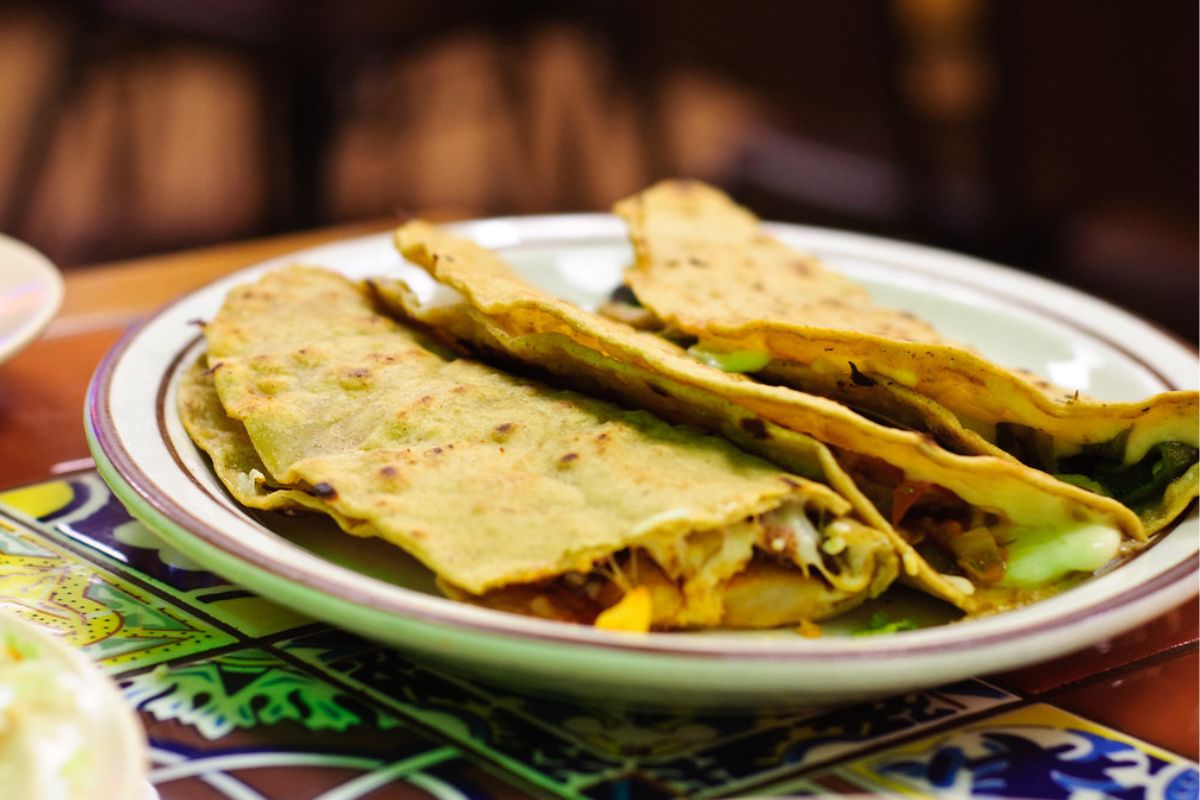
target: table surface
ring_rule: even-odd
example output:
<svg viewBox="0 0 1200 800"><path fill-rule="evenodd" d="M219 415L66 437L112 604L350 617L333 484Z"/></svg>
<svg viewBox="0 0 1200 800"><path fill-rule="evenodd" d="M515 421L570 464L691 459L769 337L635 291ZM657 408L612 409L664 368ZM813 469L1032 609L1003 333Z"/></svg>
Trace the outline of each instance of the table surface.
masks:
<svg viewBox="0 0 1200 800"><path fill-rule="evenodd" d="M66 274L63 309L41 337L0 367L0 604L29 612L30 599L6 577L32 567L78 580L139 605L140 636L172 639L174 650L159 656L88 628L71 634L120 684L147 726L152 749L152 780L162 797L360 797L662 797L756 793L837 794L944 789L946 748L971 738L1030 728L1066 739L1024 757L1035 774L990 784L999 796L1071 796L1060 781L1037 782L1063 765L1051 758L1082 731L1138 754L1147 792L1108 784L1101 796L1196 796L1198 741L1198 613L1193 600L1112 641L1034 667L824 715L753 713L742 718L652 714L570 706L525 698L440 675L360 640L267 604L199 569L163 568L171 559L153 550L92 470L81 421L86 385L100 358L131 325L166 302L238 268L320 243L387 229L392 220L377 221L74 270ZM227 683L232 675L266 677L281 672L312 697L326 691L333 712L290 716L260 697L238 709L242 716L218 725L219 715L172 713L162 701L164 675L194 676L203 668ZM123 631L134 629L126 607L101 600L101 606L123 615ZM175 633L154 632L153 614L173 621ZM194 642L177 632L184 619L194 623ZM1078 774L1082 783L1116 773Z"/></svg>

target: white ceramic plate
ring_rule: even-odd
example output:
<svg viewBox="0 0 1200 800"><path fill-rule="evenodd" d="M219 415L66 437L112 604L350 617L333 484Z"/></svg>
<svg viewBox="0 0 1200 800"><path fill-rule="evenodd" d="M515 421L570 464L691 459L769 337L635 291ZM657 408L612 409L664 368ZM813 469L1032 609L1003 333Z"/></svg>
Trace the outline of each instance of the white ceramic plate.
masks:
<svg viewBox="0 0 1200 800"><path fill-rule="evenodd" d="M4 789L3 796L15 798L62 797L102 797L117 800L133 800L146 797L147 754L142 725L110 679L81 654L46 631L7 612L0 612L0 648L17 653L22 660L19 665L7 665L12 656L0 656L0 718L5 724L3 751L11 761L0 765L0 784ZM58 769L67 757L82 759L76 771Z"/></svg>
<svg viewBox="0 0 1200 800"><path fill-rule="evenodd" d="M88 433L99 469L133 513L186 554L237 582L310 614L491 679L541 690L639 701L738 707L762 701L778 705L823 704L925 686L1038 661L1090 644L1137 625L1186 599L1197 590L1197 513L1118 569L1042 603L995 617L882 636L845 636L871 609L812 641L789 632L620 634L502 613L452 602L437 595L426 572L394 548L341 535L328 525L247 514L228 498L181 426L174 406L177 377L201 346L195 321L212 318L228 289L282 263L301 262L337 268L352 277L401 273L418 283L429 280L395 254L387 234L328 245L240 272L176 301L122 340L99 366L88 395ZM1108 399L1134 399L1169 388L1195 388L1197 364L1193 353L1153 327L1095 299L1022 273L939 251L846 233L792 226L773 226L779 235L865 283L882 302L916 311L951 336L976 345L999 362L1034 369L1062 384ZM524 275L548 290L591 306L613 289L631 256L621 223L605 214L485 220L452 226L488 247L497 248ZM902 594L890 607L938 623L938 612Z"/></svg>
<svg viewBox="0 0 1200 800"><path fill-rule="evenodd" d="M0 234L0 362L6 360L32 341L47 325L60 307L63 295L63 286L61 276L51 262L35 250L21 242Z"/></svg>

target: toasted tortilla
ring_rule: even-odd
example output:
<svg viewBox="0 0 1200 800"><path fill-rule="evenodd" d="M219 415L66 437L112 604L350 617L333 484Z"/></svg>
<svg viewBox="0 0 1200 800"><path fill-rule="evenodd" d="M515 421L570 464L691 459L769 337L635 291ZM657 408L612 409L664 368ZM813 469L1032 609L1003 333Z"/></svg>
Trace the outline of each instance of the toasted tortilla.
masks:
<svg viewBox="0 0 1200 800"><path fill-rule="evenodd" d="M343 529L355 535L368 536L376 535L371 526L363 521L342 516L309 492L272 484L265 466L252 444L243 424L229 417L220 403L205 356L201 355L183 372L177 390L177 401L181 420L189 436L210 458L215 474L233 498L243 505L253 509L291 513L302 511L315 511L333 516Z"/></svg>
<svg viewBox="0 0 1200 800"><path fill-rule="evenodd" d="M1165 392L1138 402L1102 402L1056 387L1026 371L1005 369L945 337L911 313L875 305L864 288L809 256L792 250L762 229L757 218L718 190L697 182L667 181L617 203L614 211L628 223L636 260L624 278L640 307L641 325L668 335L696 337L702 349L718 352L748 351L765 354L754 377L836 399L892 424L923 430L956 452L1012 458L1120 500L1138 513L1148 534L1157 531L1179 516L1200 491L1197 449L1200 445L1200 396L1194 391ZM1156 479L1166 468L1173 477Z"/></svg>
<svg viewBox="0 0 1200 800"><path fill-rule="evenodd" d="M910 520L911 498L897 500L897 493L917 493L915 509L939 513L937 498L948 499L946 507L1003 541L1026 541L1092 527L1120 536L1119 555L1137 548L1146 536L1136 516L1121 504L1059 481L1009 459L954 454L937 445L928 435L882 426L833 401L785 387L769 386L698 363L669 341L554 298L520 280L496 254L424 222L414 220L397 231L397 244L403 255L459 294L459 301L427 305L396 281L378 281L382 295L398 312L417 319L489 357L511 359L593 387L602 387L625 401L651 408L666 419L684 420L730 436L761 455L786 463L795 457L797 442L779 434L789 430L821 445L863 490L872 509L864 513L874 526L890 533L913 583L973 614L987 613L1017 606L1057 591L1081 576L1073 575L1035 585L1006 586L974 579L953 563L934 565L914 548L926 534Z"/></svg>
<svg viewBox="0 0 1200 800"><path fill-rule="evenodd" d="M780 469L694 428L672 426L648 414L513 376L457 355L415 330L377 313L370 291L326 270L293 266L231 291L219 313L205 328L208 369L196 364L181 381L178 404L186 426L236 500L257 508L304 508L329 514L350 533L377 536L405 549L434 572L449 595L491 607L618 628L753 627L818 620L847 610L883 591L898 573L898 557L885 535L854 517L852 505L827 486ZM748 608L741 585L780 584L780 571L794 601L782 618ZM630 621L626 598L646 598L644 619Z"/></svg>

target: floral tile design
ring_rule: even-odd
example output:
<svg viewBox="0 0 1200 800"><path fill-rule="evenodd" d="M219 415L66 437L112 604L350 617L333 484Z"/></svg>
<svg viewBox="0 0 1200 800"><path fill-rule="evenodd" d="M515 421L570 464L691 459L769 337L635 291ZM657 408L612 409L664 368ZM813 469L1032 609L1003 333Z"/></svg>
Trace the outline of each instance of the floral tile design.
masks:
<svg viewBox="0 0 1200 800"><path fill-rule="evenodd" d="M81 546L88 557L117 568L127 570L186 605L190 605L250 637L271 635L313 624L311 619L227 582L219 576L206 570L160 539L144 525L133 518L96 473L88 472L0 495L0 503L37 520L47 529L75 547Z"/></svg>
<svg viewBox="0 0 1200 800"><path fill-rule="evenodd" d="M207 651L233 643L234 637L203 622L199 617L114 574L103 572L68 550L24 527L19 521L0 518L0 607L45 627L83 651L110 673L120 673Z"/></svg>
<svg viewBox="0 0 1200 800"><path fill-rule="evenodd" d="M607 780L589 787L583 792L583 796L595 800L665 800L669 798L678 798L682 796L672 788L658 783L644 773L637 772Z"/></svg>
<svg viewBox="0 0 1200 800"><path fill-rule="evenodd" d="M363 691L378 702L404 716L425 724L485 759L535 785L564 796L574 796L581 787L623 772L627 762L596 755L564 733L542 726L512 710L521 700L514 696L495 695L463 679L436 673L412 662L394 650L379 647L339 630L317 633L277 645L282 650Z"/></svg>
<svg viewBox="0 0 1200 800"><path fill-rule="evenodd" d="M455 786L453 774L444 769L436 775L427 771L463 759L458 749L433 740L405 726L400 719L382 707L346 691L265 649L250 648L153 669L120 681L125 696L143 718L149 736L153 766L149 778L165 796L184 797L219 791L230 797L317 797L325 793L349 800L386 789L388 796L435 797L470 797L470 790Z"/></svg>
<svg viewBox="0 0 1200 800"><path fill-rule="evenodd" d="M645 758L641 763L642 772L674 791L688 797L720 796L745 791L815 767L867 747L871 747L952 719L1017 701L1016 697L979 681L965 681L935 690L901 695L872 702L775 720L770 715L760 716L743 731L729 735L672 758Z"/></svg>
<svg viewBox="0 0 1200 800"><path fill-rule="evenodd" d="M832 711L782 715L766 711L751 715L633 712L600 706L588 707L512 693L430 671L389 650L383 650L349 634L333 631L282 643L284 649L373 694L377 699L442 731L448 737L481 749L480 754L511 770L536 773L553 781L552 788L569 796L606 797L660 797L718 795L762 784L957 717L1019 701L1015 696L980 681L970 681Z"/></svg>
<svg viewBox="0 0 1200 800"><path fill-rule="evenodd" d="M769 797L806 797L813 796L828 798L843 794L854 796L861 795L870 796L878 792L878 787L848 780L846 776L835 769L830 769L807 774L803 777L789 779L757 790L754 794Z"/></svg>
<svg viewBox="0 0 1200 800"><path fill-rule="evenodd" d="M1200 781L1196 763L1049 705L1035 704L913 742L849 764L843 771L866 785L911 794L965 797L981 796L1083 800L1087 798L1127 798L1131 800L1180 800L1197 797Z"/></svg>

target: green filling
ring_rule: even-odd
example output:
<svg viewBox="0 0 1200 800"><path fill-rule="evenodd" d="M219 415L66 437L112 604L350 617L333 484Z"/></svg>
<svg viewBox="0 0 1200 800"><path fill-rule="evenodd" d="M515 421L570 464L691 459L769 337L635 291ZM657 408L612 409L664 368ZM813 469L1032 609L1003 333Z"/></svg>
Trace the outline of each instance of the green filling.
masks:
<svg viewBox="0 0 1200 800"><path fill-rule="evenodd" d="M1001 422L996 424L996 446L1009 453L1026 465L1049 472L1054 467L1053 440L1049 434L1030 426L1009 422Z"/></svg>
<svg viewBox="0 0 1200 800"><path fill-rule="evenodd" d="M726 372L737 373L745 373L756 372L764 368L771 360L770 354L764 351L756 350L745 350L721 351L709 349L700 343L688 348L688 353L701 362Z"/></svg>
<svg viewBox="0 0 1200 800"><path fill-rule="evenodd" d="M1153 446L1141 460L1133 464L1124 464L1121 459L1127 432L1106 442L1086 447L1078 454L1059 461L1057 478L1115 499L1131 509L1152 504L1161 498L1169 485L1187 471L1200 457L1200 450L1178 441L1163 442Z"/></svg>
<svg viewBox="0 0 1200 800"><path fill-rule="evenodd" d="M1105 495L1107 493L1103 485L1096 481L1084 475L1070 474L1057 474L1055 476L1058 480L1101 495Z"/></svg>
<svg viewBox="0 0 1200 800"><path fill-rule="evenodd" d="M857 636L888 634L900 631L914 630L919 627L913 620L906 618L894 621L889 621L885 613L875 612L871 616L865 628L853 632L852 635Z"/></svg>
<svg viewBox="0 0 1200 800"><path fill-rule="evenodd" d="M1032 427L1014 423L999 423L996 427L996 444L1025 464L1052 473L1058 479L1104 496L1110 497L1133 509L1152 505L1161 499L1167 487L1197 462L1200 452L1194 447L1178 441L1161 442L1152 447L1142 459L1134 464L1123 463L1129 435L1129 428L1106 441L1084 446L1077 454L1059 459L1053 456L1053 437Z"/></svg>

